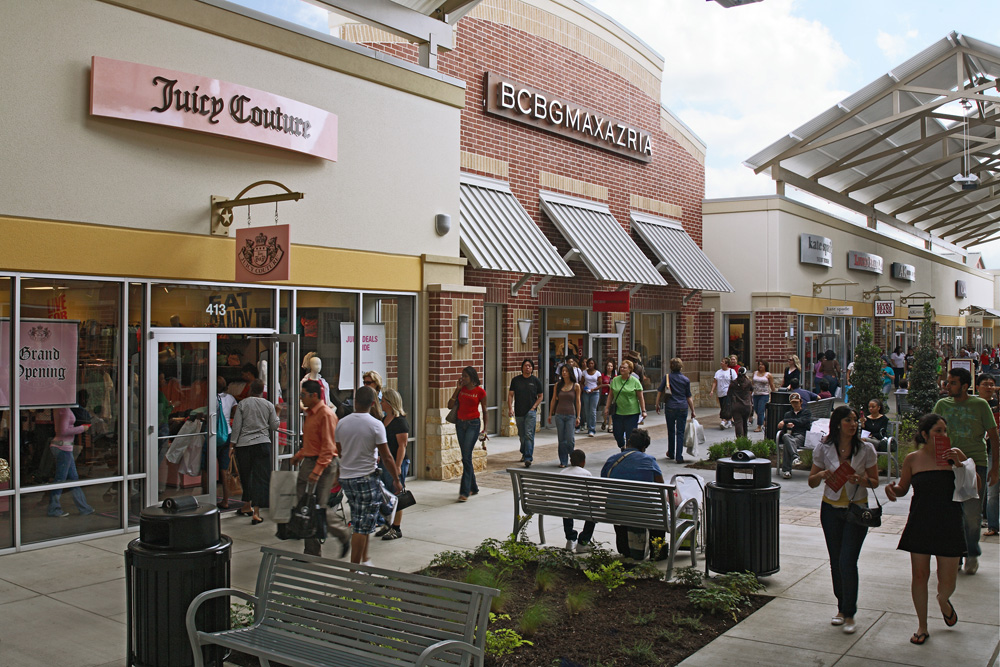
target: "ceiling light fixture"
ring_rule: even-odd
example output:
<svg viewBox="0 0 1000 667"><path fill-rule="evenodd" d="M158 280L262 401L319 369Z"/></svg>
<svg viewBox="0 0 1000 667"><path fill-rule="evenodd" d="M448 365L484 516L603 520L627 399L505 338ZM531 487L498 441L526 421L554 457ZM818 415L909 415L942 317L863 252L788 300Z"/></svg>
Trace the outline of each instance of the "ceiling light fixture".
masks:
<svg viewBox="0 0 1000 667"><path fill-rule="evenodd" d="M962 171L953 177L953 181L960 184L963 190L975 190L978 186L978 177L974 174L970 173L970 164L971 160L970 151L969 123L968 116L972 106L972 102L966 98L962 98L959 102L964 111L963 116L963 135L962 133L963 146Z"/></svg>

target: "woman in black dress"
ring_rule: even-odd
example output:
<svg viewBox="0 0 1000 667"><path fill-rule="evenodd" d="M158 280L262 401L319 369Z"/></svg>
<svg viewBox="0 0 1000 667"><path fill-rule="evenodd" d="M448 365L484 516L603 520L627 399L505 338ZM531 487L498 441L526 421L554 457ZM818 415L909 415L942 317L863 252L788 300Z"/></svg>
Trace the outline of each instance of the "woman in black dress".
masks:
<svg viewBox="0 0 1000 667"><path fill-rule="evenodd" d="M955 590L959 560L966 552L961 503L952 501L955 485L955 475L950 467L938 467L934 443L935 435L947 436L947 425L943 417L932 412L921 419L915 440L922 447L905 457L898 482L886 486L886 495L891 502L906 494L912 484L914 488L907 523L897 548L911 553L911 593L918 620L918 628L910 640L914 644L923 644L929 636L927 629L928 583L932 555L937 559L937 601L946 625L950 627L957 623L959 617L949 599ZM967 458L961 450L952 447L948 452L948 458L955 464Z"/></svg>

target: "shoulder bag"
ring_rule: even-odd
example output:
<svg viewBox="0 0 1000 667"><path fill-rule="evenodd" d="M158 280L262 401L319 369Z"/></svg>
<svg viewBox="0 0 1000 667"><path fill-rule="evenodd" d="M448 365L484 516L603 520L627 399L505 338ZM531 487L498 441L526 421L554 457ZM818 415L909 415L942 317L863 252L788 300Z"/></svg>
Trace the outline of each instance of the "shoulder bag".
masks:
<svg viewBox="0 0 1000 667"><path fill-rule="evenodd" d="M853 502L853 496L848 507L847 522L857 525L869 528L880 527L882 522L882 513L883 509L878 499L876 491L873 489L872 494L875 498L877 504L877 508L872 508L866 505L864 506L858 505Z"/></svg>
<svg viewBox="0 0 1000 667"><path fill-rule="evenodd" d="M623 382L622 385L608 406L608 411L609 417L613 418L617 412L617 399L624 387L627 382Z"/></svg>

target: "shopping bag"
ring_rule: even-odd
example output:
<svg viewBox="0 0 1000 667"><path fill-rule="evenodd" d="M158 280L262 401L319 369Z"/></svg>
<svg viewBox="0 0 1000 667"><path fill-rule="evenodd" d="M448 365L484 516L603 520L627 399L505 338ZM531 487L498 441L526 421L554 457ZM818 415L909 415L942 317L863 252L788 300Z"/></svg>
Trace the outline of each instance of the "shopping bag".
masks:
<svg viewBox="0 0 1000 667"><path fill-rule="evenodd" d="M278 524L284 524L289 521L292 510L296 503L297 471L283 471L279 470L271 473L269 496L269 517Z"/></svg>
<svg viewBox="0 0 1000 667"><path fill-rule="evenodd" d="M199 438L190 437L186 439L192 440L192 444L188 445L184 451L178 466L178 472L185 475L192 476L199 476L201 473L202 451L204 447L203 439Z"/></svg>
<svg viewBox="0 0 1000 667"><path fill-rule="evenodd" d="M317 530L316 519L317 513L321 510L325 513L325 508L320 508L315 490L315 484L310 484L291 511L290 517L285 528L285 532L288 539L307 539L315 537Z"/></svg>
<svg viewBox="0 0 1000 667"><path fill-rule="evenodd" d="M235 459L235 457L231 457L228 472L229 473L226 479L226 483L228 495L231 498L242 496L243 491L241 481Z"/></svg>
<svg viewBox="0 0 1000 667"><path fill-rule="evenodd" d="M686 452L693 458L698 458L700 445L704 444L705 438L703 428L697 419L691 419L685 431L685 439L684 443Z"/></svg>
<svg viewBox="0 0 1000 667"><path fill-rule="evenodd" d="M979 498L978 492L977 475L975 469L975 465L972 459L967 459L953 468L955 479L955 490L953 496L953 502L961 502L968 500Z"/></svg>

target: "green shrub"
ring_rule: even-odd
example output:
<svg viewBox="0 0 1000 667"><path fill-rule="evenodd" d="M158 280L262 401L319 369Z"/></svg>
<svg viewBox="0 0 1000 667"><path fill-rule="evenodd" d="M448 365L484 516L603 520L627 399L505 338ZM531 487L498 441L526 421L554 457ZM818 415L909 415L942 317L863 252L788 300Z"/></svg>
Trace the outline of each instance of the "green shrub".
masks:
<svg viewBox="0 0 1000 667"><path fill-rule="evenodd" d="M799 456L803 466L811 469L812 463L813 454L813 450L809 449L805 449L799 452Z"/></svg>
<svg viewBox="0 0 1000 667"><path fill-rule="evenodd" d="M701 586L703 582L703 576L701 571L693 567L688 567L676 568L674 571L674 580L681 585L690 586Z"/></svg>
<svg viewBox="0 0 1000 667"><path fill-rule="evenodd" d="M647 614L640 613L633 615L628 613L628 618L631 623L638 626L646 626L656 620L656 611L651 611Z"/></svg>
<svg viewBox="0 0 1000 667"><path fill-rule="evenodd" d="M252 605L247 602L238 601L232 601L230 608L230 627L233 629L248 627L253 624L254 618L254 609Z"/></svg>
<svg viewBox="0 0 1000 667"><path fill-rule="evenodd" d="M484 650L487 655L499 657L509 654L524 645L533 645L532 642L522 638L522 636L513 629L505 628L500 628L495 630L487 629L487 633ZM492 623L498 620L509 620L509 616L505 614L500 615L490 612L490 622Z"/></svg>
<svg viewBox="0 0 1000 667"><path fill-rule="evenodd" d="M629 646L622 645L620 652L628 661L628 665L651 665L658 664L659 661L653 648L652 642L642 641L637 641Z"/></svg>
<svg viewBox="0 0 1000 667"><path fill-rule="evenodd" d="M626 575L622 561L616 560L609 564L600 566L596 571L590 570L585 570L584 573L590 581L600 584L610 591L625 584L626 580Z"/></svg>
<svg viewBox="0 0 1000 667"><path fill-rule="evenodd" d="M560 578L556 571L546 568L538 568L535 574L535 584L537 592L548 592L552 590L559 584Z"/></svg>
<svg viewBox="0 0 1000 667"><path fill-rule="evenodd" d="M566 596L566 605L568 612L572 615L578 614L593 607L594 591L587 588L578 588L568 592Z"/></svg>
<svg viewBox="0 0 1000 667"><path fill-rule="evenodd" d="M552 621L552 613L547 603L541 601L537 601L525 609L519 622L519 628L524 635L530 637L537 633L540 628Z"/></svg>
<svg viewBox="0 0 1000 667"><path fill-rule="evenodd" d="M470 570L466 573L465 582L470 584L498 589L500 593L493 598L491 605L491 612L499 613L506 605L509 599L508 582L507 576L492 566L485 565Z"/></svg>
<svg viewBox="0 0 1000 667"><path fill-rule="evenodd" d="M776 452L776 444L774 440L768 439L762 439L762 440L754 442L749 446L751 450L757 458L768 458Z"/></svg>
<svg viewBox="0 0 1000 667"><path fill-rule="evenodd" d="M675 612L672 617L672 622L676 625L690 630L696 632L700 632L704 630L704 626L701 622L702 614L695 617L682 617Z"/></svg>
<svg viewBox="0 0 1000 667"><path fill-rule="evenodd" d="M657 638L660 640L672 643L679 641L683 636L683 631L677 629L671 630L663 629L658 633Z"/></svg>
<svg viewBox="0 0 1000 667"><path fill-rule="evenodd" d="M470 563L469 559L470 553L463 551L443 551L434 556L429 566L430 568L439 567L453 569L465 569L469 567Z"/></svg>
<svg viewBox="0 0 1000 667"><path fill-rule="evenodd" d="M729 614L735 622L737 620L736 611L747 602L746 598L728 589L720 587L715 587L707 589L694 589L688 592L688 599L697 609L716 615Z"/></svg>
<svg viewBox="0 0 1000 667"><path fill-rule="evenodd" d="M647 560L637 563L628 570L627 577L633 580L659 580L663 578L664 572L657 567L655 561Z"/></svg>
<svg viewBox="0 0 1000 667"><path fill-rule="evenodd" d="M903 458L902 449L905 443L913 443L918 430L919 419L914 415L908 414L903 417L900 423L899 430L899 440L900 452L899 451L900 462Z"/></svg>
<svg viewBox="0 0 1000 667"><path fill-rule="evenodd" d="M737 449L735 441L728 440L709 446L708 451L710 461L719 460L717 459L730 457Z"/></svg>
<svg viewBox="0 0 1000 667"><path fill-rule="evenodd" d="M920 329L919 342L914 355L914 359L908 379L909 386L907 400L920 416L931 412L939 397L938 382L938 370L941 364L935 346L934 327L931 309L929 302L924 303L924 316Z"/></svg>
<svg viewBox="0 0 1000 667"><path fill-rule="evenodd" d="M759 581L754 573L746 571L741 573L732 572L722 575L717 578L717 583L721 586L741 596L748 596L766 588Z"/></svg>

